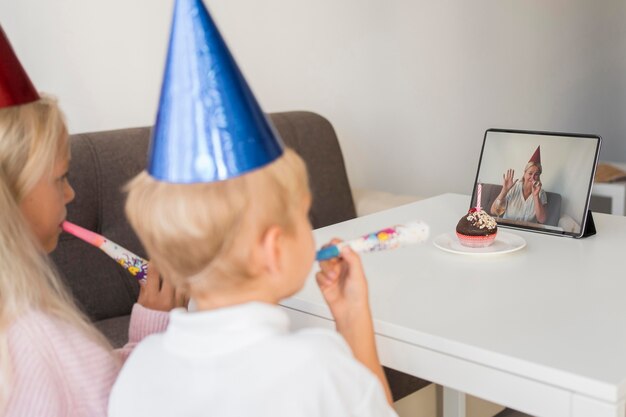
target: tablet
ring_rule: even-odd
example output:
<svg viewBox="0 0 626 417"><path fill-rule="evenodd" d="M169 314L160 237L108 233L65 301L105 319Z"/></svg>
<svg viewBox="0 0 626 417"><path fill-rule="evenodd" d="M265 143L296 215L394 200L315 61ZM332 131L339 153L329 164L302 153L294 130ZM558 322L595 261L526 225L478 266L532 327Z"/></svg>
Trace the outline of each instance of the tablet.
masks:
<svg viewBox="0 0 626 417"><path fill-rule="evenodd" d="M550 132L497 129L488 129L485 133L472 198L472 207L479 205L496 219L499 226L507 227L576 238L583 237L592 220L588 212L592 186L601 144L601 136Z"/></svg>

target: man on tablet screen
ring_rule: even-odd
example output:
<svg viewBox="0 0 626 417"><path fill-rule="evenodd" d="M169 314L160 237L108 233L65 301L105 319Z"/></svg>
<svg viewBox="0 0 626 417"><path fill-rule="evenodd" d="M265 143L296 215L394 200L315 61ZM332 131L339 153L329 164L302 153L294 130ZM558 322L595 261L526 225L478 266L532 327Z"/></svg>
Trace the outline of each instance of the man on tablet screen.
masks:
<svg viewBox="0 0 626 417"><path fill-rule="evenodd" d="M523 176L520 181L514 178L514 169L508 169L503 175L503 186L501 191L493 203L490 211L497 216L507 219L539 223L544 224L547 218L547 212L546 207L547 201L547 197L540 180L542 169L540 153L539 145L526 165Z"/></svg>

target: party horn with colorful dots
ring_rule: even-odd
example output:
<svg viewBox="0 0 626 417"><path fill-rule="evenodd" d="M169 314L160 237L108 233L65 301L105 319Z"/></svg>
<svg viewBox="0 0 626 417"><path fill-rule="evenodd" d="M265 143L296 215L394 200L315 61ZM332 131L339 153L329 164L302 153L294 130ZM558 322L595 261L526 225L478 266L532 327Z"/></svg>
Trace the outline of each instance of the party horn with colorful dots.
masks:
<svg viewBox="0 0 626 417"><path fill-rule="evenodd" d="M107 239L101 235L83 228L67 221L63 221L62 226L64 231L100 249L116 261L140 281L144 281L147 276L147 269L148 261L117 244Z"/></svg>
<svg viewBox="0 0 626 417"><path fill-rule="evenodd" d="M383 229L373 233L368 234L360 238L325 247L319 250L316 255L316 260L321 261L326 260L340 256L341 249L348 245L354 252L363 253L392 249L409 244L424 242L429 237L429 227L425 223L419 222L412 222L405 225L399 225Z"/></svg>

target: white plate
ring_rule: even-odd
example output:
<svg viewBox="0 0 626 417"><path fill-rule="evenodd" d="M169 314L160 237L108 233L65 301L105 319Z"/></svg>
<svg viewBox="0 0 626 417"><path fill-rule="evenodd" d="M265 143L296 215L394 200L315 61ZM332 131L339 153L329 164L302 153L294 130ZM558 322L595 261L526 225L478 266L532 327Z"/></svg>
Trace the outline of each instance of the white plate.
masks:
<svg viewBox="0 0 626 417"><path fill-rule="evenodd" d="M495 241L489 246L482 248L473 248L461 245L455 232L445 233L438 236L433 240L433 244L437 247L445 251L455 253L471 255L485 255L509 253L522 249L526 246L526 241L520 236L498 230Z"/></svg>

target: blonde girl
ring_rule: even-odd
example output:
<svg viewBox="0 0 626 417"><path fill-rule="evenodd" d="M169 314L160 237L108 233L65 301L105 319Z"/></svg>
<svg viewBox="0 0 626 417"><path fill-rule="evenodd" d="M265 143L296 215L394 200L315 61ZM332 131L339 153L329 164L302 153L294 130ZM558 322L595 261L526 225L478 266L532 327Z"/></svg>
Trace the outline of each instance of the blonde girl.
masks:
<svg viewBox="0 0 626 417"><path fill-rule="evenodd" d="M105 416L109 393L123 361L142 336L165 329L168 313L145 308L151 307L169 310L173 304L172 289L165 286L159 290L159 278L153 270L148 283L141 290L139 302L133 309L128 345L115 352L106 340L88 321L78 309L56 273L47 254L55 249L66 212L66 206L74 197L74 192L67 179L70 156L70 147L64 118L55 100L48 97L39 97L15 56L0 26L0 323L0 416Z"/></svg>

